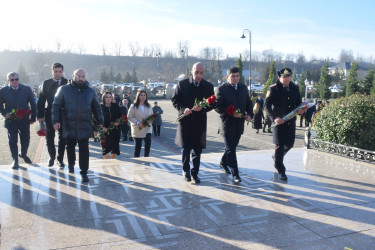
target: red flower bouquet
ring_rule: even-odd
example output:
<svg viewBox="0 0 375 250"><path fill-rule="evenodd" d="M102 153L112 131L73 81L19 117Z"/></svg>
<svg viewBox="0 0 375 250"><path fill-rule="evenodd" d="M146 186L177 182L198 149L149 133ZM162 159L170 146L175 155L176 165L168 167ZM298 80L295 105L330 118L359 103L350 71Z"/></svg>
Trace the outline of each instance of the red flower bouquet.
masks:
<svg viewBox="0 0 375 250"><path fill-rule="evenodd" d="M210 105L212 105L214 104L216 100L216 96L214 95L213 95L208 98L203 98L202 101L198 101L196 97L194 104L194 107L200 107L205 108ZM176 122L180 120L185 117L185 114L180 115L177 119Z"/></svg>
<svg viewBox="0 0 375 250"><path fill-rule="evenodd" d="M149 125L148 121L151 121L151 123L156 119L156 115L153 114L151 115L145 119L142 120L142 125L145 127L151 127L151 125ZM142 128L139 128L140 131Z"/></svg>
<svg viewBox="0 0 375 250"><path fill-rule="evenodd" d="M33 114L31 110L19 109L12 109L12 110L9 115L10 115L9 120L21 120L27 115Z"/></svg>
<svg viewBox="0 0 375 250"><path fill-rule="evenodd" d="M230 116L234 116L233 115L236 111L236 110L233 104L229 105L226 109L226 113Z"/></svg>
<svg viewBox="0 0 375 250"><path fill-rule="evenodd" d="M46 136L47 132L46 125L44 121L43 121L39 123L39 130L37 132L38 135L41 136Z"/></svg>

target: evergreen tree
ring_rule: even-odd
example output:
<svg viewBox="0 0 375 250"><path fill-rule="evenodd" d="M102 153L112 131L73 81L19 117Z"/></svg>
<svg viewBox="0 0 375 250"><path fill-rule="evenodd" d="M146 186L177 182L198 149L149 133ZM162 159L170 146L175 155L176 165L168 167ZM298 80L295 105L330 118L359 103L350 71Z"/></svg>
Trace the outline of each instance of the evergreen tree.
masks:
<svg viewBox="0 0 375 250"><path fill-rule="evenodd" d="M18 71L17 73L19 74L20 82L24 83L25 84L29 83L30 81L30 79L26 72L26 70L22 63L19 66Z"/></svg>
<svg viewBox="0 0 375 250"><path fill-rule="evenodd" d="M330 96L330 92L329 88L331 81L328 70L329 64L328 66L328 62L326 62L324 66L321 69L320 79L318 85L318 89L320 98L327 100Z"/></svg>
<svg viewBox="0 0 375 250"><path fill-rule="evenodd" d="M353 61L350 69L348 79L346 85L346 97L350 96L355 93L359 90L359 83L357 73L358 68L358 64L354 61Z"/></svg>
<svg viewBox="0 0 375 250"><path fill-rule="evenodd" d="M106 84L109 84L110 83L110 79L104 67L100 75L100 81Z"/></svg>
<svg viewBox="0 0 375 250"><path fill-rule="evenodd" d="M301 75L299 79L298 78L298 83L296 84L298 84L301 97L305 97L306 95L306 91L305 80L307 80L307 71L303 70Z"/></svg>
<svg viewBox="0 0 375 250"><path fill-rule="evenodd" d="M127 83L131 83L132 82L132 78L129 72L126 72L124 79L124 82Z"/></svg>
<svg viewBox="0 0 375 250"><path fill-rule="evenodd" d="M361 92L369 94L371 89L372 89L374 80L375 78L375 69L371 67L366 76L361 83Z"/></svg>
<svg viewBox="0 0 375 250"><path fill-rule="evenodd" d="M264 84L267 82L269 75L270 65L265 65L267 66L263 67L261 79L261 83Z"/></svg>
<svg viewBox="0 0 375 250"><path fill-rule="evenodd" d="M242 74L243 70L243 66L242 57L240 53L240 57L237 60L236 67L240 68L239 69L240 80L239 83L245 84L245 80Z"/></svg>
<svg viewBox="0 0 375 250"><path fill-rule="evenodd" d="M131 77L131 82L133 83L137 83L139 81L137 75L135 68L136 67L133 67L133 71Z"/></svg>
<svg viewBox="0 0 375 250"><path fill-rule="evenodd" d="M291 81L296 84L297 82L297 77L296 70L294 67L293 72L293 73L291 77Z"/></svg>
<svg viewBox="0 0 375 250"><path fill-rule="evenodd" d="M114 79L116 83L121 83L121 78L122 80L121 73L118 73L115 77Z"/></svg>
<svg viewBox="0 0 375 250"><path fill-rule="evenodd" d="M375 95L375 76L374 76L372 84L372 89L371 87L370 93L371 95Z"/></svg>
<svg viewBox="0 0 375 250"><path fill-rule="evenodd" d="M277 82L277 77L276 70L275 61L272 61L270 68L269 73L268 79L263 89L263 93L266 95L267 92L269 87L273 84Z"/></svg>

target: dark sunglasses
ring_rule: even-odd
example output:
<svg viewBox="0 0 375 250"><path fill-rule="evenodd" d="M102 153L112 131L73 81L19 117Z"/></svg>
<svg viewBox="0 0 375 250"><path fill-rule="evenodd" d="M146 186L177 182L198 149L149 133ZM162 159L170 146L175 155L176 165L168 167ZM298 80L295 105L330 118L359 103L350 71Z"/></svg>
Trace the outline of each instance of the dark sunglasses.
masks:
<svg viewBox="0 0 375 250"><path fill-rule="evenodd" d="M14 79L10 79L10 81L18 81L19 79L20 78L16 78Z"/></svg>

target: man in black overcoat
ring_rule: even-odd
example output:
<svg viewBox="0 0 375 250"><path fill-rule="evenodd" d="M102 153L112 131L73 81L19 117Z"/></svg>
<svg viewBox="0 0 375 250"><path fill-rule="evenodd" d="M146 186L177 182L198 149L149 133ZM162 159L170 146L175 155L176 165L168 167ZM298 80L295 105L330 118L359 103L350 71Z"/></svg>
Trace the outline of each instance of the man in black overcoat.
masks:
<svg viewBox="0 0 375 250"><path fill-rule="evenodd" d="M74 174L74 168L76 157L75 152L75 148L78 143L79 149L79 166L81 170L80 172L83 182L90 182L87 174L89 167L89 146L88 141L92 134L92 116L94 115L98 127L103 127L104 121L102 110L99 102L93 89L89 87L89 83L86 79L85 71L81 69L76 69L72 76L73 79L69 81L67 85L60 87L57 92L52 105L52 123L55 130L59 130L63 125L63 137L66 139L69 172Z"/></svg>
<svg viewBox="0 0 375 250"><path fill-rule="evenodd" d="M50 157L48 165L49 167L53 166L56 157L55 138L55 131L52 124L51 115L52 105L56 92L59 87L67 84L68 80L63 77L64 68L62 64L58 63L54 63L51 70L52 72L52 78L49 79L43 82L37 103L38 114L37 115L39 122L45 121L47 130L46 139L46 143L48 151ZM62 168L66 167L63 161L64 157L64 153L66 145L65 140L63 137L62 126L58 131L58 142L57 159L57 163L61 169ZM47 101L47 107L44 106Z"/></svg>
<svg viewBox="0 0 375 250"><path fill-rule="evenodd" d="M239 174L236 153L236 147L238 146L240 138L244 131L244 121L250 122L253 117L253 109L252 104L247 87L243 84L239 84L240 77L239 68L233 67L227 70L227 82L218 87L216 91L216 104L215 111L219 113L220 117L219 133L224 137L225 150L220 163L220 167L228 174L232 173L234 183L237 183L241 181ZM240 111L239 113L235 113L232 115L226 111L230 105L234 105L235 109Z"/></svg>
<svg viewBox="0 0 375 250"><path fill-rule="evenodd" d="M178 116L183 114L186 116L178 121L178 126L175 139L175 143L182 148L181 150L182 156L183 174L186 181L190 182L192 176L196 184L201 182L198 176L200 162L200 158L203 148L206 148L207 115L207 112L211 111L213 107L209 106L205 108L194 106L195 100L200 101L213 95L214 91L213 85L207 81L203 79L204 71L204 67L202 63L198 62L193 65L192 70L192 77L182 80L178 83L173 96L172 99L173 106L178 110ZM192 159L193 167L190 171L190 152L192 152Z"/></svg>
<svg viewBox="0 0 375 250"><path fill-rule="evenodd" d="M292 70L287 68L278 71L278 79L277 83L270 86L265 101L265 109L270 120L279 125L273 128L273 141L275 145L275 153L273 157L274 158L275 166L279 174L279 179L286 181L287 177L285 173L286 169L283 163L284 157L289 150L293 147L295 139L296 121L296 117L285 122L281 119L302 103L298 86L291 81ZM304 109L298 110L298 114L303 115Z"/></svg>

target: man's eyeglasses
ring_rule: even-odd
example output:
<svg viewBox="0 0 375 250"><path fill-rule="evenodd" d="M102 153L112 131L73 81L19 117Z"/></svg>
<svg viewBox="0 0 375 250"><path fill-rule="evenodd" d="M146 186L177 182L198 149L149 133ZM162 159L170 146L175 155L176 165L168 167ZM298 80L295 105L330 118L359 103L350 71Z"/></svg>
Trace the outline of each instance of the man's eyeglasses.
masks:
<svg viewBox="0 0 375 250"><path fill-rule="evenodd" d="M16 79L10 79L10 81L19 81L19 78L14 78Z"/></svg>

